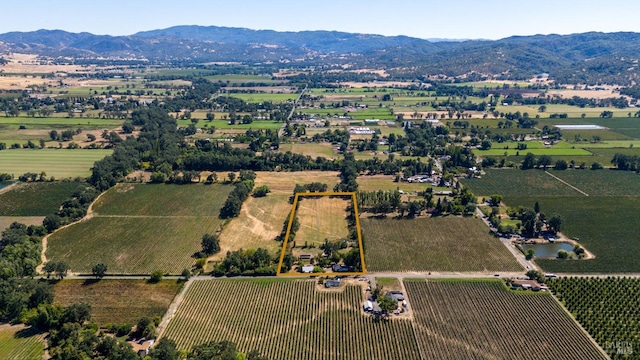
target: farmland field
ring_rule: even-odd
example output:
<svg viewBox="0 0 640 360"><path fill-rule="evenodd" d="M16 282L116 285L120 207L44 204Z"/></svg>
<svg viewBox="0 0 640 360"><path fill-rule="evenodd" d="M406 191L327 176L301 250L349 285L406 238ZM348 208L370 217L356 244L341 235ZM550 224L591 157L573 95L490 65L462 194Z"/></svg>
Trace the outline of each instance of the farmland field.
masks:
<svg viewBox="0 0 640 360"><path fill-rule="evenodd" d="M369 271L475 271L479 272L516 271L522 270L516 259L500 241L489 234L489 228L478 218L464 218L451 216L438 218L396 219L389 218L381 219L369 218L361 220L366 263Z"/></svg>
<svg viewBox="0 0 640 360"><path fill-rule="evenodd" d="M315 281L311 280L203 280L195 281L188 289L183 300L162 336L175 340L179 349L189 349L194 345L209 341L229 340L238 344L239 350L247 352L256 349L270 359L326 359L330 360L389 359L389 354L398 359L421 359L411 322L402 320L376 323L369 317L361 315L363 295L361 286L348 286L342 291L321 292L315 290ZM242 298L242 306L232 305Z"/></svg>
<svg viewBox="0 0 640 360"><path fill-rule="evenodd" d="M320 245L324 243L326 238L330 241L334 241L348 237L348 226L346 218L347 214L346 209L351 203L351 199L324 197L299 197L297 214L300 224L300 228L296 234L295 240L298 244L305 243Z"/></svg>
<svg viewBox="0 0 640 360"><path fill-rule="evenodd" d="M510 196L528 195L533 196L573 196L581 194L575 190L550 176L541 170L499 169L487 169L481 178L465 179L461 180L464 185L469 187L473 193L479 196L489 196L493 194L501 194L506 198ZM556 176L561 175L561 172L551 172ZM585 174L591 171L584 170Z"/></svg>
<svg viewBox="0 0 640 360"><path fill-rule="evenodd" d="M89 150L85 149L12 149L8 150L0 151L0 168L3 172L15 174L17 176L27 172L32 172L39 173L44 171L49 177L53 176L58 179L62 178L85 177L90 175L90 169L97 160L100 160L106 156L111 154L112 150L96 149Z"/></svg>
<svg viewBox="0 0 640 360"><path fill-rule="evenodd" d="M280 144L278 151L283 152L289 151L293 153L303 154L304 155L314 157L324 157L330 159L339 157L333 150L332 144L328 143L286 143L284 144Z"/></svg>
<svg viewBox="0 0 640 360"><path fill-rule="evenodd" d="M544 269L552 272L640 272L640 263L636 262L640 254L640 238L633 226L637 221L637 215L640 210L640 191L638 175L631 172L608 170L582 170L548 171L553 175L584 192L586 196L539 170L489 170L481 179L469 179L462 182L476 194L486 196L493 194L503 194L505 205L533 207L534 202L539 202L542 212L548 216L559 214L563 219L562 232L569 237L578 238L581 244L595 255L595 259L565 261L550 259L540 259L535 261Z"/></svg>
<svg viewBox="0 0 640 360"><path fill-rule="evenodd" d="M9 216L0 216L0 232L7 228L14 222L18 222L27 225L27 226L32 225L41 225L45 217L41 216L16 217Z"/></svg>
<svg viewBox="0 0 640 360"><path fill-rule="evenodd" d="M179 273L185 268L190 268L196 260L191 256L201 249L201 238L206 233L214 233L219 230L223 222L217 216L232 187L218 184L210 185L197 184L191 185L136 185L124 184L112 188L99 199L99 206L95 206L99 214L79 223L60 230L50 236L46 253L48 259L67 261L73 272L89 273L92 266L99 262L106 264L110 273L125 273L148 274L155 270L162 270L173 274ZM138 199L134 203L131 199Z"/></svg>
<svg viewBox="0 0 640 360"><path fill-rule="evenodd" d="M609 355L614 359L623 359L632 353L636 354L640 335L640 330L637 325L640 320L640 316L637 309L640 309L640 280L632 278L565 278L550 279L549 285L556 296Z"/></svg>
<svg viewBox="0 0 640 360"><path fill-rule="evenodd" d="M44 216L55 213L59 208L63 201L70 197L73 192L85 185L77 182L36 182L34 183L20 183L0 194L0 216Z"/></svg>
<svg viewBox="0 0 640 360"><path fill-rule="evenodd" d="M227 250L247 249L260 247L275 251L281 249L281 243L273 241L282 231L283 223L287 220L291 210L289 199L292 195L296 183L303 184L314 182L326 183L330 189L338 182L337 172L306 171L304 172L256 172L257 176L254 183L256 187L264 185L268 186L271 191L267 196L259 198L249 197L244 204L238 217L231 220L225 227L220 235L221 252L213 256L213 260L218 260L225 255Z"/></svg>
<svg viewBox="0 0 640 360"><path fill-rule="evenodd" d="M123 120L103 119L88 119L76 118L41 118L19 117L0 117L0 130L13 129L18 129L20 125L24 125L29 129L74 129L111 129L116 128L122 125Z"/></svg>
<svg viewBox="0 0 640 360"><path fill-rule="evenodd" d="M166 311L174 297L182 287L182 283L179 283L175 280L164 280L154 284L149 283L145 280L124 280L103 278L99 281L87 280L63 280L55 284L55 293L54 304L65 306L78 302L88 303L91 307L92 321L101 326L108 324L135 324L141 317L146 316L150 318L157 316L162 317Z"/></svg>
<svg viewBox="0 0 640 360"><path fill-rule="evenodd" d="M7 360L39 360L43 358L45 345L44 334L39 334L33 330L22 325L6 325L0 325L0 359Z"/></svg>
<svg viewBox="0 0 640 360"><path fill-rule="evenodd" d="M517 294L507 290L500 281L417 281L404 281L408 297L414 311L415 332L421 353L425 359L469 359L473 358L548 359L603 359L607 358L595 344L579 327L575 322L549 294Z"/></svg>
<svg viewBox="0 0 640 360"><path fill-rule="evenodd" d="M68 262L72 272L89 274L93 265L101 262L107 265L110 273L119 274L148 274L156 270L177 274L186 268L190 268L196 262L192 255L201 249L201 238L206 233L215 233L223 222L217 217L163 217L157 218L135 217L106 217L98 216L58 231L49 237L46 255L49 260Z"/></svg>
<svg viewBox="0 0 640 360"><path fill-rule="evenodd" d="M531 207L538 200L542 212L550 216L554 214L560 214L563 219L562 233L573 238L579 238L579 242L587 249L595 255L595 259L585 260L569 260L541 259L536 261L542 268L550 272L570 273L591 272L640 272L640 264L637 260L640 256L640 237L635 227L640 209L640 197L636 196L542 197L512 197L505 198L505 203L510 206L521 205Z"/></svg>
<svg viewBox="0 0 640 360"><path fill-rule="evenodd" d="M225 200L229 193L234 188L230 185L214 184L210 185L198 184L181 185L167 184L124 184L117 185L101 196L91 208L99 215L125 215L148 216L218 216L221 205L216 207L220 197Z"/></svg>

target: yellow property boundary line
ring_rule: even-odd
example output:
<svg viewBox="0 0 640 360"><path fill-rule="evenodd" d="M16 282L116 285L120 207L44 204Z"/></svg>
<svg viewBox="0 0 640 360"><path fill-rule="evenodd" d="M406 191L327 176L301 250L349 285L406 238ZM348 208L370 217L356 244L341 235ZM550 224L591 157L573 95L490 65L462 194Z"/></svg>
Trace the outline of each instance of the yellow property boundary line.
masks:
<svg viewBox="0 0 640 360"><path fill-rule="evenodd" d="M281 254L276 273L277 276L291 276L296 277L305 276L310 277L331 275L342 276L347 276L362 275L366 274L366 268L365 264L359 215L356 196L356 192L307 192L303 193L296 193L294 199L285 236L283 243ZM281 273L281 269L284 257L286 253L288 241L293 221L295 217L297 205L300 197L321 197L323 196L347 196L351 197L354 211L355 220L362 271L360 272L310 273Z"/></svg>

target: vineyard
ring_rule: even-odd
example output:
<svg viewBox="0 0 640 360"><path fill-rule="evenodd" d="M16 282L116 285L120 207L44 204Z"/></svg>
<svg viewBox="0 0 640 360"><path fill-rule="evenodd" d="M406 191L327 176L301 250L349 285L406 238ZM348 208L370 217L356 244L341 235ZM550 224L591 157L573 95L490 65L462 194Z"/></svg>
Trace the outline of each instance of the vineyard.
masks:
<svg viewBox="0 0 640 360"><path fill-rule="evenodd" d="M487 197L493 194L502 194L507 201L509 196L520 196L524 195L533 196L575 196L581 194L575 190L550 176L541 170L498 169L487 169L481 178L461 179L463 185L468 186L473 193L478 195ZM557 176L558 172L552 172Z"/></svg>
<svg viewBox="0 0 640 360"><path fill-rule="evenodd" d="M199 184L184 185L166 184L119 184L102 195L95 203L92 208L98 215L137 216L218 216L222 205L233 188L229 185L213 184L209 185Z"/></svg>
<svg viewBox="0 0 640 360"><path fill-rule="evenodd" d="M76 182L39 182L35 183L21 183L7 191L0 194L0 216L45 216L55 213L58 209L63 201L70 197L72 193L83 186L84 184Z"/></svg>
<svg viewBox="0 0 640 360"><path fill-rule="evenodd" d="M217 217L167 217L161 218L103 217L92 218L56 232L50 236L46 253L48 259L56 261L65 261L70 265L71 271L90 274L92 266L98 263L107 264L109 273L138 274L149 274L157 269L172 274L179 274L184 268L190 268L196 262L192 255L201 249L201 238L206 233L215 233L223 222Z"/></svg>
<svg viewBox="0 0 640 360"><path fill-rule="evenodd" d="M632 352L634 358L638 358L640 335L640 280L632 278L558 278L550 280L549 285L556 296L600 345L605 349L613 359L627 359Z"/></svg>
<svg viewBox="0 0 640 360"><path fill-rule="evenodd" d="M535 262L548 272L580 273L587 272L640 272L640 236L635 226L640 210L640 197L634 196L580 196L571 198L535 197L512 197L504 200L508 205L513 206L521 205L531 207L538 200L542 212L548 215L560 214L564 219L562 232L569 237L576 237L585 248L595 254L596 259L569 261L540 259Z"/></svg>
<svg viewBox="0 0 640 360"><path fill-rule="evenodd" d="M607 359L601 351L549 294L519 294L508 291L500 281L405 281L405 287L414 311L415 323L415 332L421 353L425 359L478 359L497 358L520 359Z"/></svg>
<svg viewBox="0 0 640 360"><path fill-rule="evenodd" d="M164 280L154 284L149 283L145 280L131 279L122 280L105 278L99 281L66 279L55 284L55 290L54 305L68 306L74 303L82 302L90 305L92 321L101 326L108 324L135 324L141 317L146 316L151 318L163 316L175 296L182 287L182 283L172 280Z"/></svg>
<svg viewBox="0 0 640 360"><path fill-rule="evenodd" d="M366 263L369 271L519 271L523 269L514 257L499 240L488 234L488 228L481 220L474 218L451 217L438 218L398 219L387 218L383 219L366 218L361 220Z"/></svg>
<svg viewBox="0 0 640 360"><path fill-rule="evenodd" d="M315 290L315 283L311 280L271 280L196 280L188 289L183 300L162 336L175 340L180 349L188 349L194 345L209 341L229 340L237 343L241 351L259 350L264 356L273 359L354 359L419 359L420 355L411 322L401 320L385 322L373 322L371 317L361 315L363 295L361 286L348 286L341 292L320 292Z"/></svg>
<svg viewBox="0 0 640 360"><path fill-rule="evenodd" d="M45 345L44 334L39 334L32 330L21 325L0 325L0 359L7 360L39 360L43 358Z"/></svg>
<svg viewBox="0 0 640 360"><path fill-rule="evenodd" d="M67 262L73 272L90 273L92 266L100 262L107 265L110 273L147 274L157 270L175 274L179 274L184 268L191 268L195 261L192 255L200 250L202 236L206 233L216 233L224 222L217 216L232 187L223 185L143 185L121 184L109 190L98 199L94 205L94 210L98 213L89 219L58 231L50 236L46 253L48 259Z"/></svg>

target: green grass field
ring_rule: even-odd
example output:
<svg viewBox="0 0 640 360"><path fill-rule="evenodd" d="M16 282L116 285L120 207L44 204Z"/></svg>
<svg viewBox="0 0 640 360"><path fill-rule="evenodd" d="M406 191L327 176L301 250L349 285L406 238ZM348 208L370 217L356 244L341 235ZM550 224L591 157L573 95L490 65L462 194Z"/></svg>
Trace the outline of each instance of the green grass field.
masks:
<svg viewBox="0 0 640 360"><path fill-rule="evenodd" d="M366 263L368 271L442 271L446 272L463 271L492 272L499 271L518 271L522 270L516 259L498 239L490 235L488 227L480 220L474 217L466 218L450 216L439 218L395 219L390 218L380 219L371 218L361 219Z"/></svg>
<svg viewBox="0 0 640 360"><path fill-rule="evenodd" d="M59 117L35 118L19 116L20 117L0 117L0 130L13 129L18 129L20 125L24 125L28 129L49 129L53 130L64 129L112 129L121 126L124 120L123 120L88 118L67 118Z"/></svg>
<svg viewBox="0 0 640 360"><path fill-rule="evenodd" d="M162 317L168 308L172 300L182 287L182 283L172 280L164 280L158 283L152 284L144 280L127 280L103 278L99 281L66 279L55 284L55 293L54 304L65 306L78 302L88 303L91 307L91 320L101 326L108 324L135 324L141 317L146 316L152 319L156 317Z"/></svg>
<svg viewBox="0 0 640 360"><path fill-rule="evenodd" d="M243 100L248 103L261 103L267 101L277 103L282 102L291 101L295 100L299 95L295 93L281 93L283 94L275 93L268 93L246 94L233 94L228 94L228 96L238 98Z"/></svg>
<svg viewBox="0 0 640 360"><path fill-rule="evenodd" d="M7 191L0 194L0 216L45 216L55 213L59 208L63 201L70 197L73 192L87 185L76 182L38 182L34 183L19 183Z"/></svg>
<svg viewBox="0 0 640 360"><path fill-rule="evenodd" d="M192 255L201 249L201 238L206 233L214 233L219 230L223 223L218 214L232 187L218 184L210 185L131 185L123 184L110 189L96 204L97 215L92 218L56 232L49 239L46 255L48 259L67 262L73 272L90 273L92 265L101 262L107 265L110 273L148 274L157 269L177 275L185 268L191 268L195 261ZM131 190L124 192L130 186Z"/></svg>
<svg viewBox="0 0 640 360"><path fill-rule="evenodd" d="M517 150L518 149L512 148L506 149L498 147L493 147L488 150L474 150L474 154L484 157L485 156L504 156L505 152L508 155L518 155L523 156L529 153L538 156L545 155L556 156L586 156L593 155L588 151L581 148L545 148Z"/></svg>
<svg viewBox="0 0 640 360"><path fill-rule="evenodd" d="M45 345L44 334L40 334L33 330L22 325L0 325L0 359L7 360L38 360L43 359Z"/></svg>
<svg viewBox="0 0 640 360"><path fill-rule="evenodd" d="M324 157L328 159L336 158L339 156L333 149L333 145L329 143L287 143L283 144L280 144L278 151L280 152L284 152L288 151L313 157Z"/></svg>
<svg viewBox="0 0 640 360"><path fill-rule="evenodd" d="M92 150L82 149L13 149L0 151L0 171L13 174L17 177L22 174L28 172L32 172L39 173L43 171L50 177L52 176L58 179L64 178L85 177L90 175L90 169L96 161L100 160L106 156L111 154L112 150L96 149Z"/></svg>
<svg viewBox="0 0 640 360"><path fill-rule="evenodd" d="M197 128L204 127L213 127L216 129L240 129L244 130L253 129L280 129L284 123L275 121L265 120L258 120L254 121L250 124L228 124L228 120L221 120L217 119L210 122L206 120L200 120L196 125ZM185 120L178 120L178 126L185 127L191 124L191 120ZM211 137L215 137L214 133Z"/></svg>

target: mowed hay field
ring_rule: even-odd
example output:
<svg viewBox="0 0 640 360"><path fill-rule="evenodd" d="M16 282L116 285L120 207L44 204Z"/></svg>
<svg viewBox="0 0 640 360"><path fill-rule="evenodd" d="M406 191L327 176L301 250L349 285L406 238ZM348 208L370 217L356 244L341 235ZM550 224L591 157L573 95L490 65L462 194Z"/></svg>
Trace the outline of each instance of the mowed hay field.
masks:
<svg viewBox="0 0 640 360"><path fill-rule="evenodd" d="M55 291L54 304L66 306L79 302L84 302L91 306L92 321L101 326L108 324L135 324L141 317L146 316L150 318L163 316L175 296L180 290L183 284L173 280L163 280L158 283L152 284L145 280L131 279L112 279L104 278L98 281L88 280L65 279L55 284Z"/></svg>
<svg viewBox="0 0 640 360"><path fill-rule="evenodd" d="M8 188L3 189L0 193L0 216L44 216L54 214L59 208L63 201L69 198L76 190L81 189L87 185L83 183L75 182L37 182L33 183L19 183Z"/></svg>
<svg viewBox="0 0 640 360"><path fill-rule="evenodd" d="M65 178L85 177L91 174L90 169L96 161L100 160L106 156L111 154L112 150L96 149L89 150L85 149L12 149L8 150L0 151L0 168L2 172L18 175L29 172L39 173L44 171L48 177L52 176L58 179Z"/></svg>
<svg viewBox="0 0 640 360"><path fill-rule="evenodd" d="M43 359L45 345L44 334L40 334L33 330L22 325L6 325L0 325L0 359L7 360L38 360Z"/></svg>
<svg viewBox="0 0 640 360"><path fill-rule="evenodd" d="M406 219L384 218L385 219L365 218L360 220L362 229L366 263L368 271L427 271L456 272L460 271L473 272L517 271L524 270L516 259L498 239L490 235L487 226L479 219L472 217L459 217L450 216L446 217Z"/></svg>
<svg viewBox="0 0 640 360"><path fill-rule="evenodd" d="M348 224L346 218L347 214L346 209L352 202L351 198L343 197L330 197L326 196L320 197L306 197L300 196L298 202L298 208L296 214L299 220L300 227L295 236L295 241L299 244L305 243L314 244L323 244L325 240L334 241L345 238L349 235Z"/></svg>
<svg viewBox="0 0 640 360"><path fill-rule="evenodd" d="M581 359L606 359L607 357L552 296L547 293L531 294L515 293L506 289L500 280L490 281L446 281L417 280L404 282L408 298L414 313L415 333L423 359Z"/></svg>
<svg viewBox="0 0 640 360"><path fill-rule="evenodd" d="M18 222L24 224L28 226L33 225L37 225L35 226L41 225L45 217L41 216L22 217L0 216L0 232L7 228L14 222Z"/></svg>
<svg viewBox="0 0 640 360"><path fill-rule="evenodd" d="M219 184L170 185L122 184L109 190L96 203L97 214L89 219L57 231L49 237L46 255L47 259L68 262L72 272L83 273L90 273L92 266L101 262L108 266L108 273L148 274L156 270L161 270L167 273L178 274L185 268L191 268L195 261L192 255L201 249L201 238L206 233L216 233L224 222L218 218L219 211L233 187ZM136 200L130 203L127 197ZM157 202L161 206L152 206Z"/></svg>
<svg viewBox="0 0 640 360"><path fill-rule="evenodd" d="M288 219L292 206L289 202L296 184L304 184L314 182L326 183L330 189L339 181L338 172L306 171L304 172L256 172L255 187L266 185L271 191L267 196L259 198L249 197L243 205L239 216L231 220L225 227L219 237L221 250L218 254L213 256L214 261L222 259L228 250L244 249L261 247L273 251L281 250L282 244L274 240L281 232L285 223Z"/></svg>
<svg viewBox="0 0 640 360"><path fill-rule="evenodd" d="M194 345L206 342L226 340L236 342L241 351L257 350L269 359L303 359L352 360L369 359L421 359L411 322L407 320L374 322L372 318L362 314L363 289L359 286L347 286L341 291L317 291L314 280L270 280L197 280L187 290L184 298L162 336L176 341L179 349L189 349Z"/></svg>

